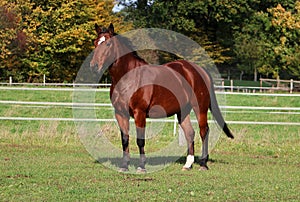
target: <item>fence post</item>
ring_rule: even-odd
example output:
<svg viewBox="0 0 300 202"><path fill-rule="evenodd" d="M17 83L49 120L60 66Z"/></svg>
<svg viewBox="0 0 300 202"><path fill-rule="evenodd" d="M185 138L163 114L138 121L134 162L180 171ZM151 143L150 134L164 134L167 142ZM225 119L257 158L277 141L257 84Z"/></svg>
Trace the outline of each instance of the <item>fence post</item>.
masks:
<svg viewBox="0 0 300 202"><path fill-rule="evenodd" d="M262 79L260 77L260 92L262 92Z"/></svg>
<svg viewBox="0 0 300 202"><path fill-rule="evenodd" d="M293 91L293 79L291 79L290 82L290 93L294 92Z"/></svg>
<svg viewBox="0 0 300 202"><path fill-rule="evenodd" d="M46 83L46 77L44 73L43 78L43 84L45 87Z"/></svg>
<svg viewBox="0 0 300 202"><path fill-rule="evenodd" d="M233 92L233 80L230 80L231 92Z"/></svg>
<svg viewBox="0 0 300 202"><path fill-rule="evenodd" d="M12 83L12 76L10 76L9 79L9 84L11 87Z"/></svg>
<svg viewBox="0 0 300 202"><path fill-rule="evenodd" d="M280 80L278 75L277 80L277 88L281 87L280 86Z"/></svg>
<svg viewBox="0 0 300 202"><path fill-rule="evenodd" d="M177 116L175 113L174 118L173 130L173 134L175 137L177 130L177 126L176 128L177 124Z"/></svg>

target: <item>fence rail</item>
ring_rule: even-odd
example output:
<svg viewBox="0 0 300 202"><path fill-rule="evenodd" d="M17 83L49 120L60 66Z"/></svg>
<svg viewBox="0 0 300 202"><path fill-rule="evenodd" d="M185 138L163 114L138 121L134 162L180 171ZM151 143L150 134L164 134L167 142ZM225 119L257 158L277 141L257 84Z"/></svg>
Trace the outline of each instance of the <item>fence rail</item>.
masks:
<svg viewBox="0 0 300 202"><path fill-rule="evenodd" d="M59 107L57 106L66 107L112 107L111 103L87 103L65 102L44 102L12 100L0 100L0 104L5 105L23 105L36 106ZM106 92L110 90L107 88L84 88L86 87L90 87L90 83L77 88L73 86L71 87L50 87L22 87L0 86L0 90L5 90L46 91L99 91ZM253 110L264 111L261 113L265 113L277 111L279 113L300 114L300 107L264 107L242 106L220 106L221 109L226 110L232 109L237 110ZM115 119L84 119L66 118L62 117L58 118L26 117L9 117L1 116L0 120L5 120L32 121L81 121L104 122L108 122L115 121ZM251 124L260 125L289 125L300 126L300 123L296 122L265 122L243 121L225 121L231 124L238 124L247 125ZM263 93L253 93L231 92L220 92L218 91L215 93L220 94L247 95L254 96L279 96L300 97L300 94L279 94L271 93L273 94ZM177 122L176 117L173 119L149 119L148 122L174 122L174 128ZM103 85L103 84L99 87L107 87L110 85ZM211 123L214 120L210 120Z"/></svg>
<svg viewBox="0 0 300 202"><path fill-rule="evenodd" d="M85 86L90 88L78 87L62 87L64 88L59 87L55 88L43 87L14 87L4 86L0 86L0 90L14 90L33 91L72 91L70 92L78 91L82 91L101 92L108 92L111 90L107 87L111 86L107 84L103 85L100 86L103 88L94 88L90 86L86 85ZM288 97L300 97L300 93L286 94L288 93L263 93L261 92L257 93L256 91L238 92L233 92L229 91L229 92L224 91L220 91L217 89L222 89L217 86L216 87L216 94L240 95L244 95L263 96L269 96ZM253 87L248 87L251 88Z"/></svg>
<svg viewBox="0 0 300 202"><path fill-rule="evenodd" d="M79 107L112 107L112 104L108 103L87 103L67 102L41 102L21 101L16 101L0 100L0 104L4 104L23 105L35 105L42 106L40 105L53 106L60 106ZM221 109L236 109L255 110L271 110L290 111L300 111L300 107L263 107L243 106L220 106Z"/></svg>
<svg viewBox="0 0 300 202"><path fill-rule="evenodd" d="M260 85L256 87L252 86L240 86L234 85L234 81L230 79L230 85L225 87L224 82L225 84L224 79L217 79L216 82L222 85L216 85L215 88L217 89L221 89L226 91L235 92L242 92L246 93L251 92L255 93L256 92L268 92L283 91L287 92L292 93L296 91L300 91L300 81L296 81L292 79L291 80L287 80L271 79L260 78ZM80 83L46 83L45 77L45 75L42 83L16 83L12 82L12 78L10 77L8 84L4 82L0 83L0 86L32 86L55 87L106 87L110 87L110 84L102 84L88 83L84 84ZM272 86L270 87L265 87L264 88L263 83L267 83L268 84Z"/></svg>
<svg viewBox="0 0 300 202"><path fill-rule="evenodd" d="M114 122L117 120L113 119L88 119L68 118L52 118L32 117L0 117L0 120L22 121L53 121L82 122ZM245 121L227 121L225 122L229 124L246 125L281 125L296 126L300 126L300 123L296 122L263 122ZM168 119L149 119L148 122L164 122L173 123L177 124L177 120L175 118L174 120ZM191 120L192 123L196 123L198 121L194 120ZM212 120L208 120L209 123L215 122ZM173 130L176 131L176 128ZM130 121L133 122L133 120Z"/></svg>
<svg viewBox="0 0 300 202"><path fill-rule="evenodd" d="M293 91L298 90L299 92L300 88L300 81L296 81L292 79L288 80L273 79L269 79L261 78L260 81L260 87L262 87L263 82L266 83L268 83L272 85L272 87L273 89L275 85L277 89L281 89L291 92L289 93L293 93Z"/></svg>

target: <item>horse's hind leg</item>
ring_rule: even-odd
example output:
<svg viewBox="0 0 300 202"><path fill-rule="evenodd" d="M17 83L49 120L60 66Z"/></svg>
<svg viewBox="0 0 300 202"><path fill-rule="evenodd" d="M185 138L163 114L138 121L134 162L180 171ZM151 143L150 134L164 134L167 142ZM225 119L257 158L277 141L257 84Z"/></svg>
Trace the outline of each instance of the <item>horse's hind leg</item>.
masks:
<svg viewBox="0 0 300 202"><path fill-rule="evenodd" d="M209 128L207 125L205 135L203 136L201 136L202 142L202 154L200 160L200 170L208 170L208 168L207 163L209 158L208 149L209 132Z"/></svg>
<svg viewBox="0 0 300 202"><path fill-rule="evenodd" d="M129 117L123 116L119 114L116 113L115 116L118 122L119 128L120 126L122 144L123 154L122 163L121 161L120 171L123 172L128 171L128 165L130 160L129 149Z"/></svg>
<svg viewBox="0 0 300 202"><path fill-rule="evenodd" d="M209 129L207 121L207 112L203 113L197 114L198 124L199 122L200 134L202 142L202 154L200 160L200 170L207 170L208 168L207 164L209 156L208 153L208 145L209 133Z"/></svg>
<svg viewBox="0 0 300 202"><path fill-rule="evenodd" d="M188 150L188 154L185 165L183 166L182 170L188 170L192 168L192 164L194 163L194 139L195 133L190 120L190 116L189 114L181 120L181 118L179 115L179 123L183 130L187 141Z"/></svg>

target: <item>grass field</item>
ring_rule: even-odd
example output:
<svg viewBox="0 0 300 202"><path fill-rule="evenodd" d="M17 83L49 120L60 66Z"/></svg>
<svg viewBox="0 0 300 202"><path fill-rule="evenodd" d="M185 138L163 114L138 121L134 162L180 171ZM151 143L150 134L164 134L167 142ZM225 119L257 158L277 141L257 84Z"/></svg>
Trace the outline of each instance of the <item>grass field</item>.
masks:
<svg viewBox="0 0 300 202"><path fill-rule="evenodd" d="M300 180L300 127L283 125L230 125L236 138L230 141L223 134L210 155L211 159L208 164L211 170L204 172L198 170L198 164L189 172L180 171L184 161L183 157L162 170L142 175L118 173L104 166L91 157L82 144L77 134L76 128L73 122L46 121L0 121L0 148L0 201L144 201L296 201L300 200L299 188ZM0 116L23 117L73 117L72 107L60 107L9 105L0 104ZM300 107L299 97L277 97L234 95L226 95L226 104L232 106ZM258 111L229 109L226 114L226 120L257 121L300 122L300 114L278 111ZM0 100L44 101L57 102L72 102L72 92L36 91L22 91L0 90ZM173 135L171 129L166 126L159 143L146 142L146 151L162 146ZM97 117L111 118L113 111L97 109ZM108 102L108 93L95 94L95 102ZM196 143L196 153L200 153L200 142ZM131 147L136 147L133 140Z"/></svg>

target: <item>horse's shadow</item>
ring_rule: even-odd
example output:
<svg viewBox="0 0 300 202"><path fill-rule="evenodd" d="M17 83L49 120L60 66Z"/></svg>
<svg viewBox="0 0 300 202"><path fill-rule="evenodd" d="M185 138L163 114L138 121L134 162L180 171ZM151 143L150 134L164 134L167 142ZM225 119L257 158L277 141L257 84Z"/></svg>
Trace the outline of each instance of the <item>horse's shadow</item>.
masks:
<svg viewBox="0 0 300 202"><path fill-rule="evenodd" d="M147 157L147 161L146 166L156 166L154 167L160 166L164 166L175 163L175 164L179 164L184 165L186 161L186 156L149 156L151 157ZM110 165L117 168L121 166L122 158L120 157L114 157L110 158L106 157L101 157L96 160L95 163L100 164L105 164L109 162ZM137 168L139 164L139 157L134 156L136 157L130 157L130 165L134 165ZM228 162L218 159L209 159L209 163L229 164ZM195 163L198 164L200 163L200 157L196 156L195 157Z"/></svg>

